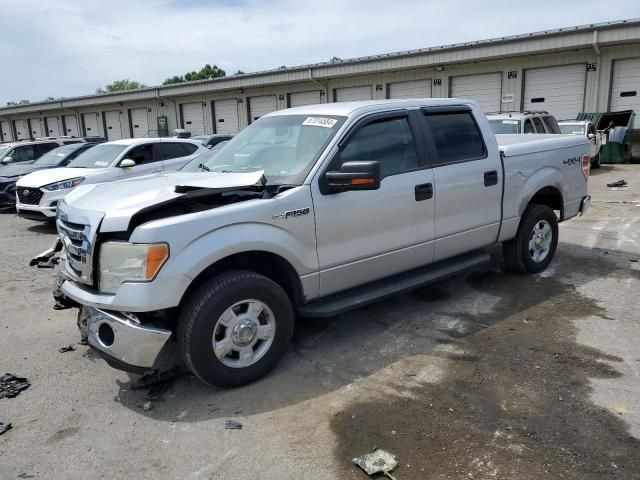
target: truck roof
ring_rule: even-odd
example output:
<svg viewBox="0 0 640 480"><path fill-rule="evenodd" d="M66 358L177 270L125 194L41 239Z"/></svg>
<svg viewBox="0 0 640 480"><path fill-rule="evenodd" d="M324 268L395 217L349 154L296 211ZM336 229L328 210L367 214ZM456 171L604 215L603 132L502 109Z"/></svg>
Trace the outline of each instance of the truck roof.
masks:
<svg viewBox="0 0 640 480"><path fill-rule="evenodd" d="M274 111L264 116L293 115L324 115L347 116L368 111L374 111L378 109L388 109L389 107L408 108L414 107L433 106L463 105L476 106L476 102L467 99L449 98L415 98L417 99L375 100L329 103L304 106L281 110Z"/></svg>

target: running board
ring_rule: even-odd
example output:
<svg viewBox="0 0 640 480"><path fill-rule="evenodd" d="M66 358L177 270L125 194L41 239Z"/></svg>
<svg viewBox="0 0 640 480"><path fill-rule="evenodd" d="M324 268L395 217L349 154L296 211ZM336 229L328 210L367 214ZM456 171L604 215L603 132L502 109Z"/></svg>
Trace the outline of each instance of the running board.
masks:
<svg viewBox="0 0 640 480"><path fill-rule="evenodd" d="M490 262L491 255L484 251L475 251L429 265L407 272L376 281L325 297L299 307L299 314L306 317L328 317L333 316L394 296L466 271L474 269Z"/></svg>

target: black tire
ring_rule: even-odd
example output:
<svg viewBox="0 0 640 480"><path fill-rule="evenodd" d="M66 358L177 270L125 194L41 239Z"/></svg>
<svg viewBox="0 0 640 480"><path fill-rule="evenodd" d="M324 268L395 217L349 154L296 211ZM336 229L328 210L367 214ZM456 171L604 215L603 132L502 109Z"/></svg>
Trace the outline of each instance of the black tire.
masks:
<svg viewBox="0 0 640 480"><path fill-rule="evenodd" d="M247 271L230 271L211 278L190 296L181 311L178 325L177 340L180 355L186 367L201 380L210 385L220 387L235 387L256 381L270 372L286 352L293 333L294 319L293 309L288 296L278 284L263 275ZM224 312L237 303L247 299L256 300L265 304L272 312L275 325L275 333L270 345L261 358L249 366L235 367L226 365L214 352L213 341L216 324Z"/></svg>
<svg viewBox="0 0 640 480"><path fill-rule="evenodd" d="M590 167L594 169L597 169L601 167L600 159L600 155L598 154L592 159L591 160L591 165Z"/></svg>
<svg viewBox="0 0 640 480"><path fill-rule="evenodd" d="M553 258L557 247L558 237L558 220L556 215L552 209L546 206L537 204L530 204L526 209L522 217L515 237L511 240L503 243L503 255L505 263L508 269L521 273L539 273L545 270ZM532 236L534 227L540 224L540 222L547 222L551 229L552 236L548 250L544 259L537 261L532 257L529 247L529 242Z"/></svg>

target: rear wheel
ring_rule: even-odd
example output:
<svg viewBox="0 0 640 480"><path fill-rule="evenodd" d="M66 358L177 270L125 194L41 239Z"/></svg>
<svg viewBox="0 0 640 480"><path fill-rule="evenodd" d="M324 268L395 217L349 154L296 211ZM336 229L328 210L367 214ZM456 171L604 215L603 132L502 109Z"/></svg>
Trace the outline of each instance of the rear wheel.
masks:
<svg viewBox="0 0 640 480"><path fill-rule="evenodd" d="M177 340L182 359L189 370L207 384L223 387L238 386L257 380L271 371L285 353L293 332L294 315L288 296L279 285L263 275L246 271L233 271L214 277L193 293L183 309L179 320Z"/></svg>
<svg viewBox="0 0 640 480"><path fill-rule="evenodd" d="M547 206L532 204L527 207L522 217L515 238L503 243L503 254L506 265L510 269L522 273L538 273L546 269L553 258L557 247L558 237L558 220L553 210Z"/></svg>
<svg viewBox="0 0 640 480"><path fill-rule="evenodd" d="M600 168L601 164L600 161L600 156L599 154L592 158L591 161L591 168L595 169Z"/></svg>

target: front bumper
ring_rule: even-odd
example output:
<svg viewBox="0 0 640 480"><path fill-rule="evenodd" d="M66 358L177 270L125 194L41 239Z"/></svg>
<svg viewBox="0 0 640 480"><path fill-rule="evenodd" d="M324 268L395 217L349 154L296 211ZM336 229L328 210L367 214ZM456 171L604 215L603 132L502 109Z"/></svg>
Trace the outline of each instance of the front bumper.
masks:
<svg viewBox="0 0 640 480"><path fill-rule="evenodd" d="M18 215L33 219L55 219L58 202L64 198L72 189L52 191L47 191L40 189L44 192L38 204L29 204L21 203L18 199L16 202L16 208ZM23 188L21 185L17 188Z"/></svg>
<svg viewBox="0 0 640 480"><path fill-rule="evenodd" d="M590 207L591 203L591 195L587 195L582 198L580 205L580 210L579 208L580 215L582 215L586 213Z"/></svg>
<svg viewBox="0 0 640 480"><path fill-rule="evenodd" d="M87 338L89 345L100 353L111 365L123 370L137 371L155 369L158 365L161 354L171 335L172 331L141 324L135 320L135 316L84 306L81 309L78 324L83 336Z"/></svg>

